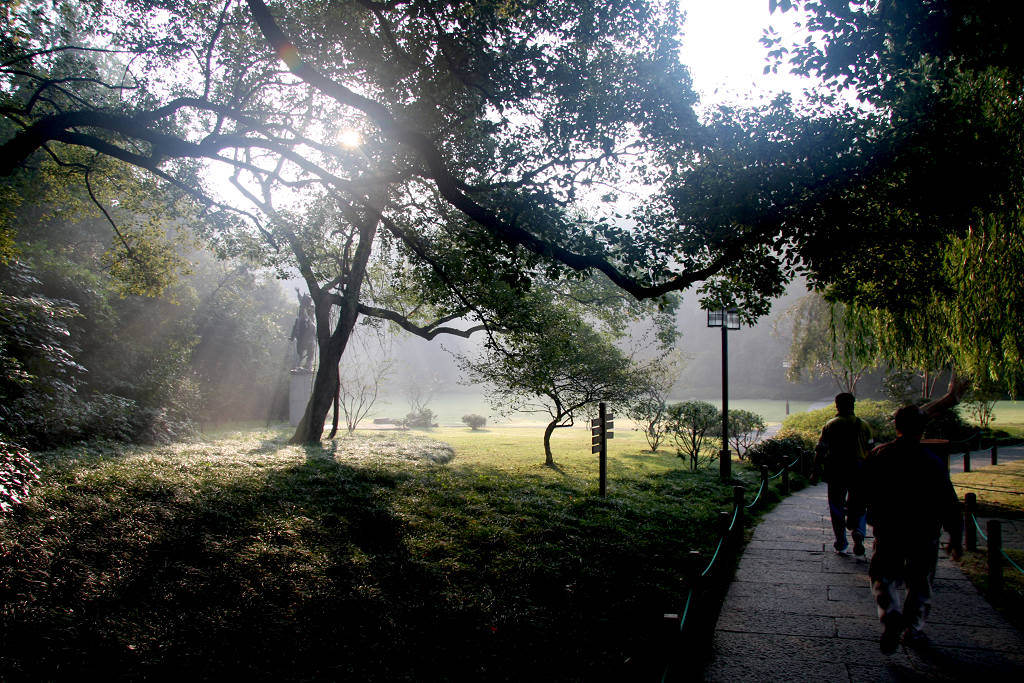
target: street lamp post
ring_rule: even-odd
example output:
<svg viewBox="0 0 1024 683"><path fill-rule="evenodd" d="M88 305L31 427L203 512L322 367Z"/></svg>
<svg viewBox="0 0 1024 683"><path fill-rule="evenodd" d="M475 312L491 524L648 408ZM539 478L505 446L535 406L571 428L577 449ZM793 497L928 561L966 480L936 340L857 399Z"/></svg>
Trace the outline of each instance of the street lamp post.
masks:
<svg viewBox="0 0 1024 683"><path fill-rule="evenodd" d="M738 312L735 308L712 311L708 311L707 327L721 327L722 333L722 443L720 454L720 476L723 481L731 478L731 454L728 443L728 330L738 330L740 326Z"/></svg>

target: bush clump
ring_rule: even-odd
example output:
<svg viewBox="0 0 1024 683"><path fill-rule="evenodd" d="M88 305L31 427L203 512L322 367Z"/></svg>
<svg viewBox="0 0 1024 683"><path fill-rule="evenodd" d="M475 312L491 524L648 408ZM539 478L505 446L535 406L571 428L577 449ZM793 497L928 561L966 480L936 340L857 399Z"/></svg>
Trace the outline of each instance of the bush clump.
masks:
<svg viewBox="0 0 1024 683"><path fill-rule="evenodd" d="M837 414L833 405L820 409L788 416L783 422L779 432L779 437L796 437L801 439L805 445L812 448L818 442L822 427ZM869 424L875 442L889 441L895 438L895 431L890 419L897 406L889 401L857 400L854 413Z"/></svg>
<svg viewBox="0 0 1024 683"><path fill-rule="evenodd" d="M435 421L435 416L432 410L425 408L420 410L408 413L403 422L404 428L423 429L428 429L437 427L438 425Z"/></svg>
<svg viewBox="0 0 1024 683"><path fill-rule="evenodd" d="M39 468L25 449L0 439L0 514L6 513L10 511L27 497L30 487L39 480Z"/></svg>
<svg viewBox="0 0 1024 683"><path fill-rule="evenodd" d="M462 422L475 431L479 430L486 425L486 418L477 414L467 414L462 417Z"/></svg>
<svg viewBox="0 0 1024 683"><path fill-rule="evenodd" d="M782 469L784 465L792 463L798 458L810 459L812 455L811 449L807 447L804 440L797 436L791 436L768 439L752 446L747 452L747 457L753 465L758 467L767 466L772 475Z"/></svg>

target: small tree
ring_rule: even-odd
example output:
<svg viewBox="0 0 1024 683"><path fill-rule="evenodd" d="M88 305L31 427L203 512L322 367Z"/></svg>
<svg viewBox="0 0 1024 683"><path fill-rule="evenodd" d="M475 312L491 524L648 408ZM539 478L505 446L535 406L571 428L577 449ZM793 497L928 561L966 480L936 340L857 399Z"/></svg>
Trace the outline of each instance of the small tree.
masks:
<svg viewBox="0 0 1024 683"><path fill-rule="evenodd" d="M763 417L750 411L739 409L730 409L728 417L729 427L729 440L742 460L748 449L760 440L767 427Z"/></svg>
<svg viewBox="0 0 1024 683"><path fill-rule="evenodd" d="M490 399L496 409L505 411L546 412L551 418L544 431L545 465L555 466L550 443L551 436L556 428L571 427L578 412L600 401L621 405L629 402L641 391L646 382L647 370L633 363L609 338L593 328L567 307L539 306L532 314L534 320L528 329L513 330L500 335L493 335L482 357L461 360L462 367L474 381L490 383L496 390Z"/></svg>
<svg viewBox="0 0 1024 683"><path fill-rule="evenodd" d="M381 388L391 373L392 360L385 346L381 344L382 355L374 357L364 344L358 353L345 355L339 374L338 406L345 419L347 432L350 436L360 423L369 413L378 400Z"/></svg>
<svg viewBox="0 0 1024 683"><path fill-rule="evenodd" d="M626 408L626 415L638 425L636 429L643 431L652 453L656 452L666 435L666 417L667 403L663 396L648 389Z"/></svg>
<svg viewBox="0 0 1024 683"><path fill-rule="evenodd" d="M1002 394L987 384L975 384L968 394L963 404L964 412L983 429L988 429L995 416L994 410L995 404Z"/></svg>
<svg viewBox="0 0 1024 683"><path fill-rule="evenodd" d="M636 429L643 431L652 452L656 452L666 436L666 415L668 394L672 387L681 361L676 358L659 358L648 366L649 371L647 385L626 408L626 415L637 424Z"/></svg>
<svg viewBox="0 0 1024 683"><path fill-rule="evenodd" d="M486 425L486 418L480 415L474 414L467 414L462 417L462 422L468 426L472 431L478 431Z"/></svg>
<svg viewBox="0 0 1024 683"><path fill-rule="evenodd" d="M721 419L721 412L712 404L705 401L686 401L686 402L670 404L667 408L667 431L671 436L676 447L677 455L685 460L689 459L690 471L696 471L700 465L700 455L705 438Z"/></svg>

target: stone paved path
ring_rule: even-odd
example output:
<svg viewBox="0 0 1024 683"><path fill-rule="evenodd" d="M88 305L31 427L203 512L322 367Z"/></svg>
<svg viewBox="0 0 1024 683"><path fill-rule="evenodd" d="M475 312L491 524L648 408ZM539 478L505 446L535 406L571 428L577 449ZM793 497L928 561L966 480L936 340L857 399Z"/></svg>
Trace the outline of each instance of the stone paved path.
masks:
<svg viewBox="0 0 1024 683"><path fill-rule="evenodd" d="M708 681L906 681L1024 681L1024 638L990 606L954 564L940 554L932 612L927 629L933 646L923 654L900 648L894 656L881 655L878 645L880 630L866 572L866 559L833 554L824 483L800 491L785 500L760 523L742 556L715 629L712 661L705 674Z"/></svg>

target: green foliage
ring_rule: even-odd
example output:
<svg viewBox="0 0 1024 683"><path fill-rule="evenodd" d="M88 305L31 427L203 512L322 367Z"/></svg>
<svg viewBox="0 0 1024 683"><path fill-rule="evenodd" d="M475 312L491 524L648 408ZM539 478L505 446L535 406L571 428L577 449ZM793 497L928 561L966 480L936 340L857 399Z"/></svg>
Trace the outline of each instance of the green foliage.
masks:
<svg viewBox="0 0 1024 683"><path fill-rule="evenodd" d="M431 438L391 432L338 440L325 449L284 446L282 433L260 432L217 441L146 449L95 443L38 455L47 474L12 523L0 524L0 574L10 595L0 618L6 641L0 677L51 681L71 669L84 679L223 678L246 669L277 679L332 680L474 680L481 671L497 671L507 680L526 680L542 671L546 680L638 680L661 624L649 617L680 601L680 568L691 550L711 553L718 539L717 514L728 507L732 490L713 473L623 471L613 478L609 499L595 497L591 480L575 474L593 470L589 454L570 464L573 476L496 457L436 466L429 454L451 449ZM126 578L110 568L146 568ZM108 601L104 610L93 611L98 590ZM467 440L490 438L460 429Z"/></svg>
<svg viewBox="0 0 1024 683"><path fill-rule="evenodd" d="M1002 398L1002 392L998 391L992 385L987 386L975 384L970 390L959 407L970 419L984 430L988 429L992 421L996 417L995 410L996 402Z"/></svg>
<svg viewBox="0 0 1024 683"><path fill-rule="evenodd" d="M549 464L554 463L549 440L555 428L571 426L578 413L602 401L625 406L647 386L648 369L637 365L615 345L609 335L594 329L577 310L538 296L526 300L519 313L520 319L506 333L490 336L482 356L460 359L461 367L474 382L490 384L493 389L490 399L495 409L508 412L546 412L551 418L544 436L546 458Z"/></svg>
<svg viewBox="0 0 1024 683"><path fill-rule="evenodd" d="M481 429L485 426L487 421L485 417L477 414L467 414L462 417L462 422L468 426L472 430L476 431Z"/></svg>
<svg viewBox="0 0 1024 683"><path fill-rule="evenodd" d="M0 515L10 512L27 498L30 488L39 481L39 473L40 469L27 450L0 438Z"/></svg>
<svg viewBox="0 0 1024 683"><path fill-rule="evenodd" d="M756 467L767 466L770 474L774 475L786 465L790 465L800 458L808 462L814 453L808 446L806 440L799 436L783 436L764 440L752 446L747 452L747 458Z"/></svg>
<svg viewBox="0 0 1024 683"><path fill-rule="evenodd" d="M869 323L856 314L857 310L840 304L827 302L820 294L810 293L785 315L792 321L792 340L788 357L787 380L794 382L826 376L832 379L840 391L854 393L861 377L876 364L877 350Z"/></svg>
<svg viewBox="0 0 1024 683"><path fill-rule="evenodd" d="M779 432L782 437L792 436L800 439L810 447L817 443L822 429L826 423L837 415L834 406L824 408L788 416L783 422ZM876 443L892 440L896 435L890 419L896 407L889 401L857 400L855 407L855 414L867 422L872 432L872 437Z"/></svg>
<svg viewBox="0 0 1024 683"><path fill-rule="evenodd" d="M912 402L921 392L913 387L915 373L910 370L892 370L885 374L883 381L883 388L888 400L897 405L904 405Z"/></svg>
<svg viewBox="0 0 1024 683"><path fill-rule="evenodd" d="M710 402L692 400L668 405L666 411L666 430L673 440L678 457L688 460L690 471L697 471L701 464L701 458L705 438L721 420L721 412Z"/></svg>
<svg viewBox="0 0 1024 683"><path fill-rule="evenodd" d="M764 418L757 414L747 410L730 408L728 416L729 437L730 443L735 449L741 460L751 446L756 443L767 428Z"/></svg>
<svg viewBox="0 0 1024 683"><path fill-rule="evenodd" d="M659 394L655 395L645 393L629 404L626 410L627 416L637 424L636 428L643 432L650 448L651 452L657 452L658 448L666 435L666 423L667 403L663 395Z"/></svg>
<svg viewBox="0 0 1024 683"><path fill-rule="evenodd" d="M59 217L74 214L75 199L43 205L31 194L17 207L18 260L0 271L0 431L33 447L91 438L125 439L146 442L164 442L193 434L195 422L245 418L267 419L287 344L283 328L288 315L277 284L253 273L244 263L219 264L201 250L176 254L176 260L192 262L191 272L160 284L161 298L126 293L133 287L111 275L106 254L111 227L98 220ZM173 224L164 220L161 230L173 232ZM179 245L188 240L172 236L171 242Z"/></svg>

